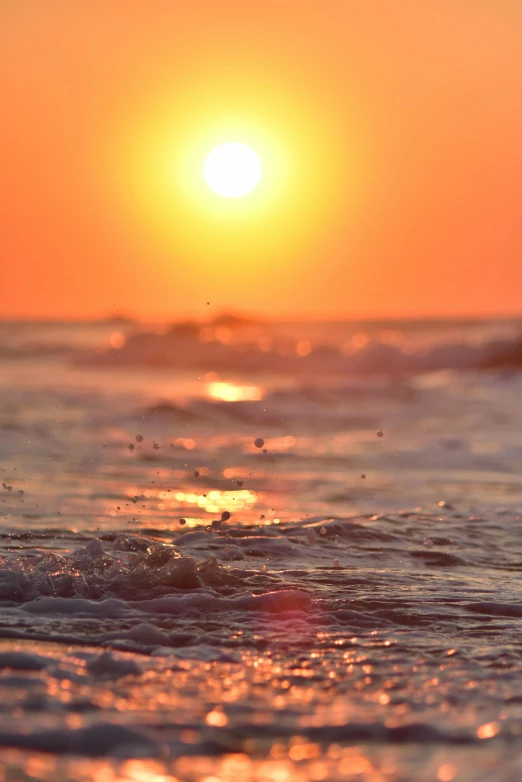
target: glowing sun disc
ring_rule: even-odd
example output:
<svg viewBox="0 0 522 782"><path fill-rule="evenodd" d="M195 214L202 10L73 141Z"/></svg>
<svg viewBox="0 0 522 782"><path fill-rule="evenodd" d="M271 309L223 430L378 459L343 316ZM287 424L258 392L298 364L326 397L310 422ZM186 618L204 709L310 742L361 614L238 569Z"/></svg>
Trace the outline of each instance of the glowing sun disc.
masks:
<svg viewBox="0 0 522 782"><path fill-rule="evenodd" d="M225 198L238 198L248 194L256 188L261 178L261 163L259 158L252 148L242 143L236 142L230 142L219 145L209 153L205 160L203 173L206 183L213 192Z"/></svg>

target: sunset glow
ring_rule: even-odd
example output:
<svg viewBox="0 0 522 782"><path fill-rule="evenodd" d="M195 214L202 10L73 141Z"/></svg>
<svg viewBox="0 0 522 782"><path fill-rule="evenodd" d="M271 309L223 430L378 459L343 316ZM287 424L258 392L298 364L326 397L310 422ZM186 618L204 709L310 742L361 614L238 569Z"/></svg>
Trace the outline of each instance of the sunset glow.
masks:
<svg viewBox="0 0 522 782"><path fill-rule="evenodd" d="M518 312L522 293L517 219L522 172L517 162L522 123L520 100L522 56L517 33L522 22L520 5L511 3L497 14L493 4L385 3L358 7L339 2L323 13L312 0L304 0L297 15L293 4L246 5L235 0L190 4L125 2L125 26L121 24L122 4L116 0L83 4L57 0L48 14L45 3L4 3L0 12L0 52L8 77L0 85L1 104L9 108L0 128L3 216L1 309L3 316L92 317L119 311L143 317L198 316L224 308L287 316L326 317ZM242 198L218 197L202 176L206 158L214 149L235 140L253 149L264 170L258 186ZM494 284L481 272L493 259L500 276Z"/></svg>

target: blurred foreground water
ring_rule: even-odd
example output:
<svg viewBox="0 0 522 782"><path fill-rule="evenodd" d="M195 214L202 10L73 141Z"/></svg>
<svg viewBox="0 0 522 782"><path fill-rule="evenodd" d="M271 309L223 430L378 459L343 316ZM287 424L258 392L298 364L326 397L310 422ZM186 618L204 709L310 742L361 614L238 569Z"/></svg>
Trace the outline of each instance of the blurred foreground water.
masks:
<svg viewBox="0 0 522 782"><path fill-rule="evenodd" d="M223 316L211 323L148 327L124 320L82 324L0 324L0 639L0 754L6 780L184 781L397 780L519 780L522 774L522 601L520 597L522 558L522 323L516 321L343 324L266 324Z"/></svg>

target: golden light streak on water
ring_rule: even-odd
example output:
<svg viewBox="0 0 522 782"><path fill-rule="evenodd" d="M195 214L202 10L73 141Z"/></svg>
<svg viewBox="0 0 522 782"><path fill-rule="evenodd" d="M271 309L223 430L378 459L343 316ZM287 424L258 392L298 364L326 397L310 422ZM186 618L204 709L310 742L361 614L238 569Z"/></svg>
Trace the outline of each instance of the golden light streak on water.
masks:
<svg viewBox="0 0 522 782"><path fill-rule="evenodd" d="M244 508L253 506L258 500L258 493L245 489L234 491L212 490L205 495L198 495L194 493L182 491L178 491L174 496L176 501L173 506L191 507L196 506L209 513L215 514L227 510L231 513Z"/></svg>
<svg viewBox="0 0 522 782"><path fill-rule="evenodd" d="M228 402L249 401L258 401L264 398L265 391L262 387L251 385L238 385L226 382L212 382L208 384L207 392L209 397L216 400Z"/></svg>

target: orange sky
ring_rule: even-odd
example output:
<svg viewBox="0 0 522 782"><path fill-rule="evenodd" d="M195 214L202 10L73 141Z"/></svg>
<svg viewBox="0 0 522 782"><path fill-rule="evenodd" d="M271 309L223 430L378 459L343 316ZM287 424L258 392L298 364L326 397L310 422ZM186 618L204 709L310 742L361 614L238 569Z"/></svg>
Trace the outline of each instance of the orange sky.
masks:
<svg viewBox="0 0 522 782"><path fill-rule="evenodd" d="M91 317L117 312L149 316L202 315L214 310L237 309L278 316L342 317L520 313L522 309L522 4L517 0L251 0L2 0L0 7L0 212L0 317ZM259 148L267 174L258 192L236 205L220 203L201 190L199 156L232 133Z"/></svg>

